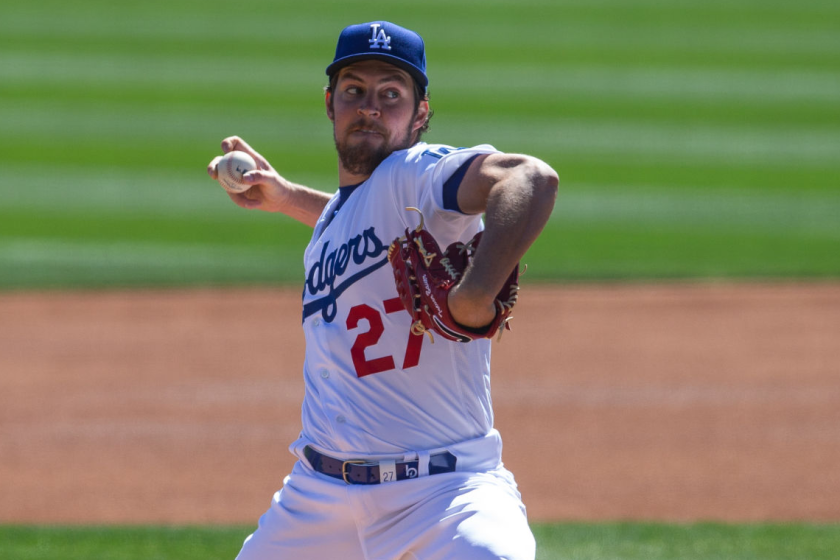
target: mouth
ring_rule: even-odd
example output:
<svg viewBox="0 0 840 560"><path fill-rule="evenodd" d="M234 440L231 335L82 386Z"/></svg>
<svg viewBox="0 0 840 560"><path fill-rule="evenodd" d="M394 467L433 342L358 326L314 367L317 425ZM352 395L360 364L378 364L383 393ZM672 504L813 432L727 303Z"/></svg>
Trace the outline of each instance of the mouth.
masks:
<svg viewBox="0 0 840 560"><path fill-rule="evenodd" d="M353 135L368 136L372 136L377 135L382 136L382 133L378 131L369 129L355 129L351 131L352 136Z"/></svg>
<svg viewBox="0 0 840 560"><path fill-rule="evenodd" d="M385 136L383 132L376 127L361 125L356 125L358 126L351 127L349 131L350 135L369 136L373 136L377 135L381 136Z"/></svg>

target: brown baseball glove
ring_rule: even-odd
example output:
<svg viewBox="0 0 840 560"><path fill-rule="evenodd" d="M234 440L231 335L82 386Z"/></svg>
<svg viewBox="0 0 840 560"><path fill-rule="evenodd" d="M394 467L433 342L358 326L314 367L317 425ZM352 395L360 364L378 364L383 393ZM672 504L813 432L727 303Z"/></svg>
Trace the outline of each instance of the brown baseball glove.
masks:
<svg viewBox="0 0 840 560"><path fill-rule="evenodd" d="M412 318L411 332L415 334L428 333L433 343L434 339L430 331L434 331L450 341L467 342L482 338L492 338L498 331L500 339L504 329L510 329L509 322L512 318L511 314L518 297L519 263L515 266L495 300L497 312L492 324L480 329L474 329L458 324L452 317L448 308L448 293L460 280L472 259L481 237L481 231L466 243L453 243L443 252L434 238L424 227L423 215L418 208L408 207L420 214L420 224L412 231L406 229L405 236L395 239L389 247L388 258L393 270L396 286L401 302Z"/></svg>

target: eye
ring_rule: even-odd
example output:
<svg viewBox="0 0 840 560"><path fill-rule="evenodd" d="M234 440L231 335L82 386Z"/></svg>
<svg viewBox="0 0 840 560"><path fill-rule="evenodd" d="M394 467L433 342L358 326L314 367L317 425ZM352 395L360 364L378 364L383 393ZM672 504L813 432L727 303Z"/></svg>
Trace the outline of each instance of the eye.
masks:
<svg viewBox="0 0 840 560"><path fill-rule="evenodd" d="M352 95L358 95L361 91L359 87L357 86L348 86L345 90L346 93Z"/></svg>
<svg viewBox="0 0 840 560"><path fill-rule="evenodd" d="M400 92L396 90L386 90L384 94L385 97L389 99L396 99L400 97Z"/></svg>

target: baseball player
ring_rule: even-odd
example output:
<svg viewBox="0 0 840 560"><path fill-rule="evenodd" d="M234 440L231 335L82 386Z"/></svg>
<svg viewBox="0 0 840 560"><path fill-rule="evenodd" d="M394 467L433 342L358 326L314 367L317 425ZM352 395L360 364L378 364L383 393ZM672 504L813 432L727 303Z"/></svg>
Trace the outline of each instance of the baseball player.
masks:
<svg viewBox="0 0 840 560"><path fill-rule="evenodd" d="M348 26L339 35L334 61L326 68L325 110L333 126L338 159L339 190L332 196L288 181L242 139L233 136L222 141L222 151L241 150L253 156L260 168L245 175L251 189L229 197L241 207L285 213L314 228L305 252L302 324L306 341L301 435L289 448L298 460L239 554L242 560L296 559L340 560L534 559L536 546L514 478L503 466L501 436L494 428L490 389L490 324L504 330L497 317L510 307L496 297L509 275L550 217L559 181L551 167L533 157L500 153L489 145L461 148L419 141L430 119L424 42L417 33L385 21ZM453 328L469 335L467 343L450 340L422 326L398 292L392 260L397 240L421 228L443 247L470 248L469 240L484 230L473 257L439 306ZM441 260L425 247L419 262ZM217 156L207 169L216 178Z"/></svg>

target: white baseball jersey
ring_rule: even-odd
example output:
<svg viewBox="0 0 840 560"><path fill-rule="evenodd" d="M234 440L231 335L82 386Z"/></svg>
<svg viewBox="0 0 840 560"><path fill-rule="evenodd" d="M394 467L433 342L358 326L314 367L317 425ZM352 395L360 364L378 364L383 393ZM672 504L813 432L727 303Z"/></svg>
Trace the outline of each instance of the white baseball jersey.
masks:
<svg viewBox="0 0 840 560"><path fill-rule="evenodd" d="M369 179L356 187L342 187L325 208L304 255L306 279L303 295L303 327L307 341L304 374L306 390L302 410L302 437L324 451L355 456L378 455L434 448L484 436L492 430L493 420L490 393L490 341L485 339L464 344L410 333L410 316L400 304L386 250L392 241L419 224L420 215L405 208L414 206L422 211L426 227L444 248L454 241L467 241L484 226L479 215L465 215L457 210L457 188L469 161L479 154L496 152L492 146L482 145L467 149L422 143L393 153L377 167Z"/></svg>
<svg viewBox="0 0 840 560"><path fill-rule="evenodd" d="M472 157L495 150L486 145L463 149L421 143L390 155L362 185L341 188L326 206L305 252L306 282L303 294L303 327L306 335L305 382L301 437L289 448L300 459L240 552L237 560L316 559L339 557L345 560L426 560L507 558L513 560L534 560L535 543L514 478L501 463L501 435L494 429L490 395L490 340L459 343L410 333L410 317L400 304L386 250L392 241L418 225L421 216L405 207L421 208L427 228L444 247L457 240L467 241L483 227L479 216L467 216L457 211L457 188ZM323 475L306 456L311 447L344 461L342 475L349 459L373 460L379 468L379 484L350 485L347 478ZM456 459L453 471L431 474L431 459L442 449ZM415 461L403 480L396 480L396 460Z"/></svg>

